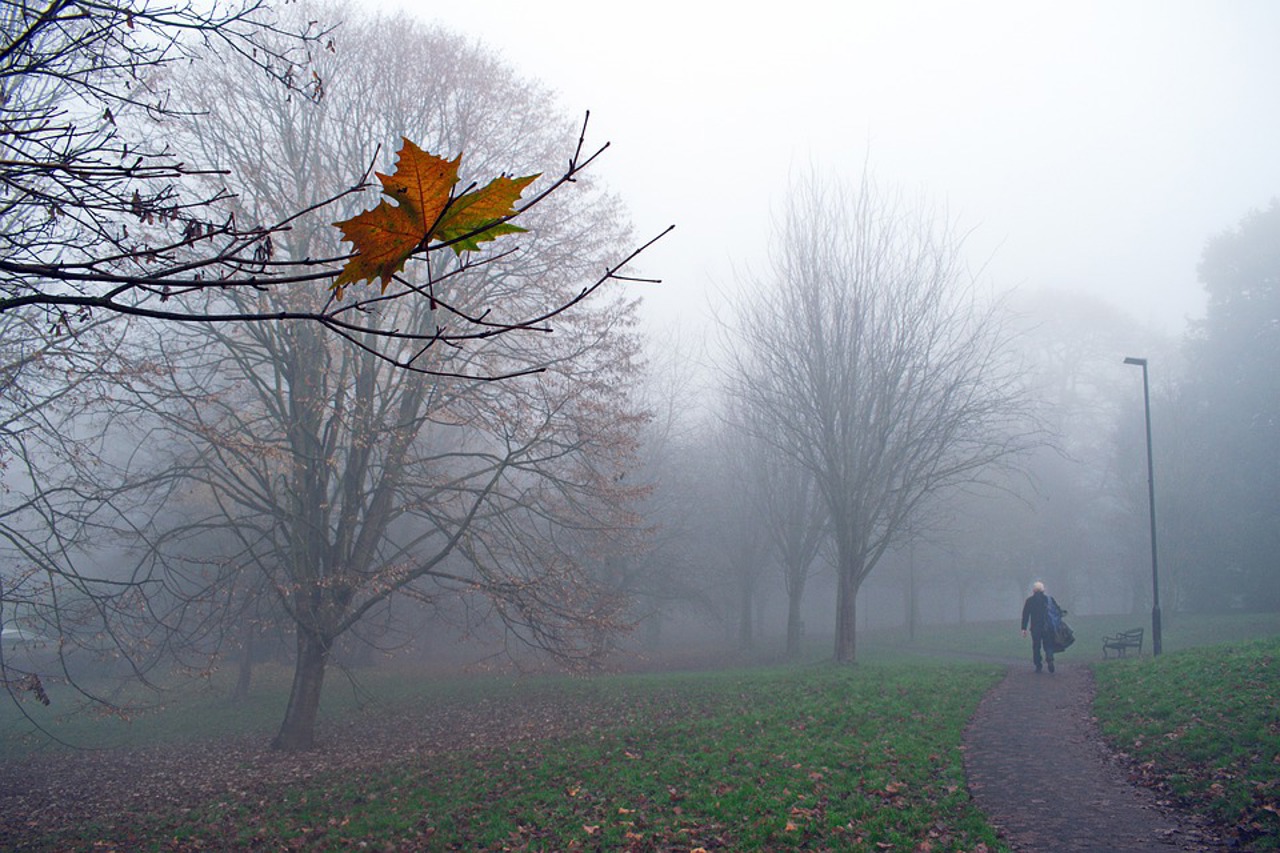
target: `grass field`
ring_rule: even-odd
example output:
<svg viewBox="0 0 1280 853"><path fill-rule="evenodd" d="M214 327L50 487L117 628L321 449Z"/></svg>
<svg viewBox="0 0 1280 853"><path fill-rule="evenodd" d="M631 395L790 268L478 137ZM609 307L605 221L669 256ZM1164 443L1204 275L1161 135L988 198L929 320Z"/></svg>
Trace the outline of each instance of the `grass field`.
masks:
<svg viewBox="0 0 1280 853"><path fill-rule="evenodd" d="M854 669L814 663L705 673L616 676L586 680L453 679L422 682L374 670L365 677L366 703L335 677L325 698L328 719L403 720L447 709L474 709L477 730L487 709L521 703L560 709L575 725L550 734L491 746L483 740L371 767L321 769L304 782L240 791L114 822L107 820L42 840L51 849L87 847L96 842L154 850L401 847L449 850L668 850L783 849L1004 850L965 793L960 734L982 695L1000 678L1004 664L956 657L1025 658L1027 644L1009 623L921 631L911 643L891 634L867 636ZM1163 655L1102 662L1101 634L1136 625L1132 619L1072 619L1078 643L1067 655L1096 662L1098 716L1108 737L1137 760L1152 783L1239 830L1251 849L1267 849L1280 834L1280 735L1274 659L1280 650L1280 617L1176 618L1166 627ZM266 676L251 703L235 707L213 693L172 698L165 709L132 722L74 719L55 723L60 736L115 746L200 739L269 734L283 701L286 678ZM10 760L31 760L31 746L12 736L18 725L5 714L0 720L0 741Z"/></svg>
<svg viewBox="0 0 1280 853"><path fill-rule="evenodd" d="M925 842L934 850L1002 849L966 794L959 743L962 729L984 692L1001 677L998 665L920 663L905 665L866 664L853 669L828 665L744 670L711 674L650 675L524 685L527 702L550 690L565 706L588 707L595 723L580 735L528 740L494 750L482 745L370 772L336 774L291 787L272 800L257 796L197 804L187 811L80 828L75 837L49 838L51 846L125 841L134 849L199 849L221 844L239 849L279 849L301 841L315 849L344 848L371 839L396 845L462 850L541 849L817 849L834 844L850 849L879 843L910 850ZM516 701L508 686L476 682L449 701Z"/></svg>
<svg viewBox="0 0 1280 853"><path fill-rule="evenodd" d="M1274 637L1172 652L1155 659L1113 661L1095 668L1098 694L1095 706L1104 735L1136 760L1148 780L1198 812L1210 815L1216 822L1237 827L1244 850L1280 850L1280 638Z"/></svg>
<svg viewBox="0 0 1280 853"><path fill-rule="evenodd" d="M421 766L408 765L389 774L347 779L300 792L265 824L255 809L208 812L191 831L194 839L237 831L239 844L273 843L299 825L324 828L330 843L338 847L370 837L429 842L434 849L646 849L813 849L835 841L854 846L879 842L904 850L930 838L938 850L973 850L983 843L995 848L995 836L967 799L958 744L964 721L999 672L989 666L868 666L855 671L830 666L621 680L611 683L601 712L626 721L552 743L528 742L498 750L465 750Z"/></svg>

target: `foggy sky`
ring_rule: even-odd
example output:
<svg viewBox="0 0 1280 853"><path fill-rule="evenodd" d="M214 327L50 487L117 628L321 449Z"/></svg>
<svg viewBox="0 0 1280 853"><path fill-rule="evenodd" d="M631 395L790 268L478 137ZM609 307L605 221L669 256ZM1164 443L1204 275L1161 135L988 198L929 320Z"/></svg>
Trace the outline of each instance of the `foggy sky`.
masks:
<svg viewBox="0 0 1280 853"><path fill-rule="evenodd" d="M469 4L406 0L400 8L483 41L521 73L556 90L566 113L592 112L592 139L613 142L597 172L629 205L640 240L675 222L678 228L644 258L640 269L665 281L645 288L647 319L662 325L703 314L717 291L731 288L737 270L763 269L772 207L778 207L791 174L815 166L856 177L866 162L876 179L931 198L972 231L967 257L998 288L1080 290L1104 298L1140 321L1174 333L1204 310L1195 268L1204 243L1280 193L1280 118L1274 82L1280 78L1280 4L1257 0L1238 2L849 2L730 3L659 0L631 3L506 0Z"/></svg>

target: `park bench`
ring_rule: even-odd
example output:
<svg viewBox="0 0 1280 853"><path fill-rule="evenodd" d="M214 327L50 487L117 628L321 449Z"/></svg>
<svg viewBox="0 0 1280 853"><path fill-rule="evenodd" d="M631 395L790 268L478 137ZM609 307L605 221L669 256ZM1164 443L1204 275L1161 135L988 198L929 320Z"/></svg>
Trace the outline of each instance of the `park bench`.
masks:
<svg viewBox="0 0 1280 853"><path fill-rule="evenodd" d="M1118 656L1124 656L1129 648L1136 648L1141 655L1144 633L1144 628L1136 628L1103 637L1103 646L1104 658L1107 657L1108 650L1115 650Z"/></svg>

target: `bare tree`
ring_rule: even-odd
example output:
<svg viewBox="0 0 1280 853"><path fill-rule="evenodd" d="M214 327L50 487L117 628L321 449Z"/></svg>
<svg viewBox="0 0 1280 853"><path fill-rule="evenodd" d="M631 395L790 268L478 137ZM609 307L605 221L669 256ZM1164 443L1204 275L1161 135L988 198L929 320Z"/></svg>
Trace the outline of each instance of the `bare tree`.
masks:
<svg viewBox="0 0 1280 853"><path fill-rule="evenodd" d="M819 496L812 472L798 466L791 459L782 457L769 446L758 461L765 505L764 517L769 535L781 564L783 583L788 603L786 630L786 655L793 659L800 657L805 631L802 606L805 592L815 562L828 536L827 511Z"/></svg>
<svg viewBox="0 0 1280 853"><path fill-rule="evenodd" d="M645 357L646 372L636 392L639 408L649 416L640 433L636 469L629 475L644 492L637 511L644 521L643 550L611 564L609 584L630 602L632 618L642 630L642 642L652 651L662 643L664 627L677 619L683 610L705 615L713 610L707 590L706 560L691 549L696 519L702 506L695 485L700 475L693 461L699 457L698 389L694 380L696 355L689 343L675 334L647 338Z"/></svg>
<svg viewBox="0 0 1280 853"><path fill-rule="evenodd" d="M774 559L773 543L766 520L767 501L753 437L737 428L728 420L721 423L709 442L709 452L717 474L710 484L712 493L704 506L717 552L717 560L728 583L727 593L735 597L730 606L736 615L738 649L745 651L756 648L759 631L756 616L766 569Z"/></svg>
<svg viewBox="0 0 1280 853"><path fill-rule="evenodd" d="M789 657L799 656L803 633L802 602L811 569L827 534L826 508L819 500L811 473L797 465L760 437L760 427L751 421L755 413L741 408L740 399L730 394L723 417L723 430L717 437L716 460L722 475L723 500L728 510L716 527L724 533L724 547L733 562L729 574L740 588L740 642L745 648L753 644L752 605L760 596L759 584L770 562L777 562L787 597L786 652Z"/></svg>
<svg viewBox="0 0 1280 853"><path fill-rule="evenodd" d="M813 475L830 517L837 572L835 660L848 663L856 660L856 597L861 584L931 496L1011 457L1028 444L1027 411L1003 347L1006 342L996 308L981 306L961 263L961 239L929 213L879 191L866 176L856 189L812 176L795 185L775 236L772 272L738 308L732 329L734 390L752 414L758 436Z"/></svg>
<svg viewBox="0 0 1280 853"><path fill-rule="evenodd" d="M115 545L110 534L119 520L111 507L110 490L95 487L115 463L104 441L109 420L101 415L122 383L127 383L137 370L120 338L121 323L98 319L87 320L65 334L50 335L40 319L19 313L0 316L0 556L0 627L26 632L42 650L38 660L7 655L4 641L0 639L0 684L14 700L30 692L47 701L48 676L65 679L80 665L78 651L107 652L118 639L105 624L114 616L132 611L134 586L130 578L76 570L89 542L95 542L107 561ZM77 684L85 699L101 699Z"/></svg>
<svg viewBox="0 0 1280 853"><path fill-rule="evenodd" d="M156 359L165 363L140 398L139 423L154 423L152 442L169 449L161 486L191 494L175 523L173 502L156 522L151 556L183 625L195 626L186 648L214 647L227 623L217 610L260 575L298 637L293 691L275 745L288 751L311 747L324 675L336 641L397 595L430 604L464 597L524 644L569 659L589 658L621 624L621 599L597 581L592 561L629 547L634 489L624 481L641 419L630 407L626 392L638 366L631 327L634 302L615 297L580 298L628 239L616 202L583 180L572 206L552 199L529 216L521 250L475 265L438 256L404 278L432 299L378 304L379 319L409 337L432 335L444 313L482 318L489 304L536 314L538 305L559 305L556 335L479 335L460 347L417 349L410 372L362 339L352 348L310 326L202 324L166 337ZM440 149L466 150L479 163L502 161L519 168L553 159L572 128L538 105L546 102L502 67L447 34L400 20L391 28L383 21L349 22L342 33L353 53L326 70L327 98L305 108L269 87L253 86L229 63L190 79L192 102L206 96L210 110L187 141L246 179L236 195L254 213L310 203L356 151L405 128ZM275 247L285 258L307 257L325 223L302 217ZM188 557L212 530L234 538L236 547L194 562ZM256 304L287 304L294 295L253 295ZM395 87L378 84L386 67L403 68ZM246 297L234 290L217 298L237 309ZM346 133L353 123L370 131L363 141ZM247 133L238 117L246 113L259 118Z"/></svg>
<svg viewBox="0 0 1280 853"><path fill-rule="evenodd" d="M591 654L600 635L619 627L617 600L591 583L585 562L629 536L631 486L620 483L640 420L625 399L635 360L630 300L598 291L632 257L616 200L591 188L578 127L546 110L545 93L507 84L511 73L452 38L401 22L389 40L371 26L351 28L353 52L310 55L311 98L251 71L285 30L269 29L262 53L222 47L211 66L199 50L191 69L164 68L163 86L198 122L161 110L130 118L113 109L111 121L178 161L217 164L180 177L225 224L162 245L149 242L174 222L147 207L122 209L138 221L128 233L102 225L94 253L76 255L72 241L8 272L0 322L47 333L42 317L74 348L113 312L137 318L101 326L108 343L130 348L128 380L96 385L103 404L76 412L59 453L74 460L90 427L102 447L119 447L107 461L16 486L29 495L20 531L96 545L96 549L27 547L49 559L19 563L17 585L8 573L0 601L38 603L48 633L62 642L74 601L95 618L85 636L106 636L136 674L166 657L199 666L231 644L228 633L263 611L265 593L296 629L299 660L294 692L277 744L291 750L309 745L325 668L335 640L399 594L431 602L460 596L526 643L572 657ZM518 247L474 259L429 244L384 293L339 303L327 286L335 273L332 220L352 211L350 163L374 163L402 133L438 150L464 152L475 173L548 171L521 219L530 230ZM146 555L133 569L100 570L103 544L89 524L140 538ZM388 67L419 69L420 86L390 86ZM56 389L46 393L35 417L52 417ZM542 168L577 149L564 171ZM57 497L60 516L34 514ZM235 222L288 223L244 231ZM558 199L572 180L576 201ZM42 447L27 467L48 462Z"/></svg>
<svg viewBox="0 0 1280 853"><path fill-rule="evenodd" d="M1133 483L1121 479L1116 453L1117 427L1133 384L1121 360L1126 352L1165 353L1171 345L1106 304L1073 294L1048 291L1020 294L1008 302L1023 381L1037 401L1038 415L1052 438L1021 459L1018 473L1004 477L997 490L949 501L954 510L956 532L950 537L962 565L971 566L969 577L953 579L971 584L974 571L988 573L984 594L1008 610L1020 607L1032 580L1046 581L1059 601L1079 614L1125 606L1136 592L1141 603L1143 567L1147 568L1145 590L1150 593L1149 568L1141 555L1146 553L1146 486L1140 405L1131 436L1136 442Z"/></svg>

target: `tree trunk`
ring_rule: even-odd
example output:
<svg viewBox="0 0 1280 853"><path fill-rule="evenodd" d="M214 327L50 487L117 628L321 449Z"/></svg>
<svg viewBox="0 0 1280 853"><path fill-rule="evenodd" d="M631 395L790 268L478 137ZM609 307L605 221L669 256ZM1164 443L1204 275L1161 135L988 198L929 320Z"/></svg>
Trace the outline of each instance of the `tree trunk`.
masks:
<svg viewBox="0 0 1280 853"><path fill-rule="evenodd" d="M906 606L906 617L909 642L915 642L918 619L918 605L915 562L914 553L914 544L909 549L909 561L908 582Z"/></svg>
<svg viewBox="0 0 1280 853"><path fill-rule="evenodd" d="M837 613L835 637L834 660L838 663L854 663L856 659L856 604L857 584L849 577L849 572L842 570L839 577L837 596Z"/></svg>
<svg viewBox="0 0 1280 853"><path fill-rule="evenodd" d="M292 752L308 750L314 746L315 725L326 667L332 644L332 639L307 631L299 625L297 636L297 657L290 698L281 728L272 744L273 749Z"/></svg>
<svg viewBox="0 0 1280 853"><path fill-rule="evenodd" d="M910 582L907 593L906 610L906 617L909 642L915 642L919 623L919 601L917 588L913 577Z"/></svg>
<svg viewBox="0 0 1280 853"><path fill-rule="evenodd" d="M744 581L740 585L740 602L738 644L740 650L750 650L754 647L753 625L752 589L750 584Z"/></svg>
<svg viewBox="0 0 1280 853"><path fill-rule="evenodd" d="M786 648L786 654L789 659L797 659L801 653L801 645L803 634L803 624L801 616L801 607L802 599L801 590L794 590L788 597L788 610Z"/></svg>
<svg viewBox="0 0 1280 853"><path fill-rule="evenodd" d="M251 682L254 650L254 638L256 631L251 620L247 620L243 633L241 654L238 663L238 675L232 696L233 701L241 701L248 697Z"/></svg>
<svg viewBox="0 0 1280 853"><path fill-rule="evenodd" d="M643 623L643 627L644 647L649 650L655 650L659 648L662 642L662 626L661 615L656 610L646 617Z"/></svg>

